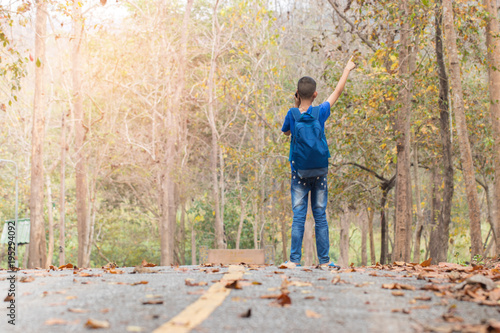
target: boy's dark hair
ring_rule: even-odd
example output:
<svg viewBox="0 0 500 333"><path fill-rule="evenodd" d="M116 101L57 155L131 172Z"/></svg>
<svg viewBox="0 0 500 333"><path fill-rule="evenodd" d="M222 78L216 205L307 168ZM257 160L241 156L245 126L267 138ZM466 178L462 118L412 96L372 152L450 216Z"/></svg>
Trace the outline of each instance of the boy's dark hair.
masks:
<svg viewBox="0 0 500 333"><path fill-rule="evenodd" d="M316 91L316 84L315 80L310 77L306 76L304 76L298 81L298 85L297 87L299 96L304 99L310 99Z"/></svg>

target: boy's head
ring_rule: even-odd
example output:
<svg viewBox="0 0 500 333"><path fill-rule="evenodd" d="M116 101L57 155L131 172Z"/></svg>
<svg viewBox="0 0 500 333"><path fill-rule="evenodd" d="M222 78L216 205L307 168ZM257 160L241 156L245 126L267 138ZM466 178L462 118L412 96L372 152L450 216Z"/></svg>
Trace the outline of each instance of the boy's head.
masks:
<svg viewBox="0 0 500 333"><path fill-rule="evenodd" d="M306 76L303 76L298 82L297 89L298 95L299 95L301 99L307 100L314 99L316 96L316 84L315 80L310 77Z"/></svg>

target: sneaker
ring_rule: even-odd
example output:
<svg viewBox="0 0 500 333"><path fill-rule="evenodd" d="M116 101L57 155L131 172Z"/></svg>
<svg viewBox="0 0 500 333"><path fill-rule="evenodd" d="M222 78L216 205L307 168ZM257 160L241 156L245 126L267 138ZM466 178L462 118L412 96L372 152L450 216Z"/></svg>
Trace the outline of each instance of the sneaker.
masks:
<svg viewBox="0 0 500 333"><path fill-rule="evenodd" d="M320 264L319 267L324 268L332 268L338 270L342 269L341 268L341 267L337 265L332 262L330 262L328 263Z"/></svg>
<svg viewBox="0 0 500 333"><path fill-rule="evenodd" d="M288 266L288 265L292 266L289 264L294 264L295 266L293 267L301 267L300 263L296 263L289 261L285 261L282 265Z"/></svg>

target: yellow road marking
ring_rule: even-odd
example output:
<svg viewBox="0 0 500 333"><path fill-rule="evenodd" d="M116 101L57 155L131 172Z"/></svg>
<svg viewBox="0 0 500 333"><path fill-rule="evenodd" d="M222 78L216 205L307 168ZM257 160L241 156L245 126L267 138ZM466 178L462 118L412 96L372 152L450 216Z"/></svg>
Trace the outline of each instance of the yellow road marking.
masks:
<svg viewBox="0 0 500 333"><path fill-rule="evenodd" d="M180 333L187 333L207 319L210 315L224 300L230 293L232 289L225 288L227 282L230 281L240 280L244 273L244 266L229 266L228 271L221 280L210 287L205 294L201 296L198 300L187 307L180 313L169 321L155 330L154 333L163 333L167 332Z"/></svg>

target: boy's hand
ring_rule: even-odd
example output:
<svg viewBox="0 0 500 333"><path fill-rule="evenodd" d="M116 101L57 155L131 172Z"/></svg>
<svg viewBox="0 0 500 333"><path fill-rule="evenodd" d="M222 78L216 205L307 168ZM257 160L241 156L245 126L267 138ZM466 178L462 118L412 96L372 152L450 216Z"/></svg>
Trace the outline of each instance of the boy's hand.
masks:
<svg viewBox="0 0 500 333"><path fill-rule="evenodd" d="M345 70L350 71L356 68L356 65L352 60L354 56L352 56L349 60L345 68Z"/></svg>
<svg viewBox="0 0 500 333"><path fill-rule="evenodd" d="M297 109L300 105L301 104L300 97L298 94L298 92L297 90L294 96L295 100L295 106Z"/></svg>

